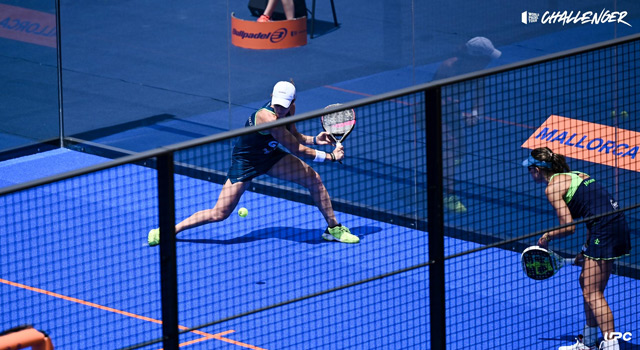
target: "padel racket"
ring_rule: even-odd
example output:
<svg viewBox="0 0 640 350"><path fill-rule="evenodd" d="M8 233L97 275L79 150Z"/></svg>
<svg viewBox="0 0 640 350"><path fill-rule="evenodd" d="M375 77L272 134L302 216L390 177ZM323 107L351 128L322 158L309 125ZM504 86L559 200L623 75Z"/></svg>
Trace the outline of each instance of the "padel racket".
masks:
<svg viewBox="0 0 640 350"><path fill-rule="evenodd" d="M522 267L527 276L535 280L542 280L550 278L558 272L564 265L572 265L575 259L568 258L564 258L550 250L537 246L532 246L525 249L521 256Z"/></svg>
<svg viewBox="0 0 640 350"><path fill-rule="evenodd" d="M344 142L355 126L356 120L355 111L351 109L340 111L321 116L321 122L324 130L329 133L332 138L338 143ZM325 109L342 105L338 103L329 105Z"/></svg>

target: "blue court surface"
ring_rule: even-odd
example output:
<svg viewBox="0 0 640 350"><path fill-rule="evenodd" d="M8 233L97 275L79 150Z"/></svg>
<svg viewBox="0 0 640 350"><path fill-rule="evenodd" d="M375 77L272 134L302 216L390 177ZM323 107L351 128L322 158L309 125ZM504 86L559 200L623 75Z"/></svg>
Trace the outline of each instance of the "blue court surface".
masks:
<svg viewBox="0 0 640 350"><path fill-rule="evenodd" d="M13 269L4 263L0 285L3 313L0 329L28 322L49 332L57 348L119 348L161 337L159 248L146 246L146 232L157 224L155 170L127 164L120 167L0 198L2 227L12 233L4 237L3 261L12 261ZM233 215L223 222L189 230L178 235L178 255L180 326L191 327L422 263L427 259L427 233L338 212L336 217L362 239L359 245L348 245L322 241L324 221L315 207L249 192L238 203L250 210L247 219ZM428 268L422 268L207 327L180 337L185 349L424 349L429 339L428 290ZM583 324L582 299L578 284L579 267L567 267L548 281L532 281L521 271L519 253L500 249L491 249L447 261L447 339L451 349L495 348L497 339L514 348L552 349L570 343ZM211 205L221 185L176 175L177 220ZM627 291L639 289L639 281L613 275L607 289L608 300L615 313L617 327L623 331L637 331L624 326L637 326L638 303ZM65 150L0 163L0 168L27 167L50 158L62 170L93 164L100 158ZM447 237L445 255L476 248L478 244ZM5 183L20 183L20 178L1 172ZM638 349L635 340L623 344L622 349ZM54 170L37 166L42 175ZM159 345L144 348L157 349Z"/></svg>
<svg viewBox="0 0 640 350"><path fill-rule="evenodd" d="M229 11L248 18L245 2L207 3L198 0L192 8L165 2L63 4L65 135L79 140L73 149L139 152L242 127L248 116L267 100L274 81L291 78L296 81L298 114L427 82L460 42L477 35L489 36L503 55L489 64L490 68L632 34L640 27L640 6L635 1L573 2L588 9L616 6L630 11L629 26L526 26L519 22L521 12L552 9L558 1L521 4L517 2L486 3L480 8L464 0L442 3L353 1L337 5L341 27L335 28L320 20L318 35L304 47L275 52L258 52L228 46L226 34ZM1 197L0 226L3 238L0 271L0 330L28 322L49 333L58 349L117 349L161 337L159 249L146 246L146 233L158 223L156 171L132 164ZM177 236L180 325L185 329L426 262L428 233L390 222L338 212L337 218L362 240L357 246L322 241L325 222L314 206L248 191L238 205L250 209L245 220L234 214L226 221L186 231ZM446 212L445 256L554 226L558 221L544 194L544 188L533 184L520 164L528 152L520 146L552 114L638 132L637 84L618 83L607 60L596 61L588 72L551 68L556 89L535 80L535 73L522 80L505 75L488 82L486 90L493 100L475 127L467 129L470 141L453 174L448 174L469 211L464 216ZM425 349L430 342L428 268L421 268L221 323L181 336L184 349ZM447 343L449 349L553 349L571 343L585 323L576 267L566 267L549 281L530 281L521 270L518 250L507 246L447 260ZM314 164L334 199L370 206L392 213L399 208L421 220L426 216L426 145L420 95L358 108L358 126L345 145L348 157L343 164ZM58 136L55 49L1 38L0 79L9 83L0 97L12 118L0 118L0 151ZM109 161L102 157L66 148L0 162L0 188ZM637 295L639 280L614 274L605 292L620 332L633 332L635 338L620 345L622 349L640 349ZM637 202L639 173L570 158L570 165L603 181L624 207ZM212 207L221 185L176 174L176 218L180 221L195 211ZM223 142L176 154L176 160L224 174L233 143ZM619 263L637 273L640 217L636 210L629 212L634 252ZM575 253L585 232L581 228L573 238L553 243L561 253ZM626 81L638 81L637 66L622 62L615 72ZM52 14L51 6L35 1L2 1ZM298 129L308 135L321 131L317 119L298 124ZM629 111L630 119L611 118L612 109ZM329 18L328 3L318 9L320 19ZM419 15L414 23L408 20L414 10ZM455 19L441 14L456 11ZM278 186L284 183L260 178ZM469 108L468 98L459 108ZM144 349L160 349L160 343Z"/></svg>

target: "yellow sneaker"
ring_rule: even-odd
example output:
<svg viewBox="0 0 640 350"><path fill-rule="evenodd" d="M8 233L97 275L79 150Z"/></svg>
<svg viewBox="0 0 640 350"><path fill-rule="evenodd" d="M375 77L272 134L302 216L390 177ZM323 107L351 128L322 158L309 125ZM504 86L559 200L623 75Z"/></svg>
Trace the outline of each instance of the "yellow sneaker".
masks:
<svg viewBox="0 0 640 350"><path fill-rule="evenodd" d="M360 238L350 233L350 231L347 227L340 225L331 228L327 228L323 234L322 238L328 241L336 241L344 243L358 243Z"/></svg>
<svg viewBox="0 0 640 350"><path fill-rule="evenodd" d="M448 210L455 213L460 213L460 214L468 212L467 211L467 209L457 196L454 195L444 196L444 207Z"/></svg>

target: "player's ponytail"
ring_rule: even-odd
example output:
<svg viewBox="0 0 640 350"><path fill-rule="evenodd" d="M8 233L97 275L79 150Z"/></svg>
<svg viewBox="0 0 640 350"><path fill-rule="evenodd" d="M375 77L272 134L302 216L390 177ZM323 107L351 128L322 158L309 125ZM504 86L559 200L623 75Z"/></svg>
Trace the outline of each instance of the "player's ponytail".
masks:
<svg viewBox="0 0 640 350"><path fill-rule="evenodd" d="M534 159L548 163L550 167L551 172L556 173L561 173L570 172L570 168L567 163L565 157L561 154L553 153L553 151L547 147L543 147L535 149L531 152L531 155Z"/></svg>

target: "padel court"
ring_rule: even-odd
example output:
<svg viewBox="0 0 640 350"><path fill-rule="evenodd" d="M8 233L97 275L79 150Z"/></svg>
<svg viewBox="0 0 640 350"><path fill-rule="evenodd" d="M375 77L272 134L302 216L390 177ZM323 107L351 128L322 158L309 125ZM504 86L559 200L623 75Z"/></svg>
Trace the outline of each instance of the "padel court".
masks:
<svg viewBox="0 0 640 350"><path fill-rule="evenodd" d="M313 164L335 201L337 219L362 240L357 246L323 241L321 236L326 224L315 206L250 189L237 205L250 211L245 219L234 213L228 220L182 232L177 241L179 321L182 330L278 304L285 304L186 333L179 338L184 349L424 349L430 341L428 266L393 274L428 261L428 233L415 228L426 220L426 156L424 96L418 92L357 107L357 126L345 145L348 155L343 164ZM58 349L121 349L162 337L159 248L146 246L147 231L158 226L157 172L148 164L127 164L0 197L0 229L4 232L0 278L1 330L27 323L47 332ZM541 186L533 184L521 162L530 152L524 143L546 141L556 149L577 144L570 134L563 135L557 118L568 118L584 130L585 150L631 151L636 144L618 142L622 134L638 133L637 44L497 74L485 79L485 111L471 126L448 120L455 157L445 159L445 182L467 207L464 213L445 211L445 257L555 226L558 222ZM447 347L451 349L486 348L552 349L571 344L585 323L579 280L580 268L569 265L547 281L529 280L520 267L521 248L536 243L536 237L511 243L446 260ZM238 105L224 104L218 111L177 117L167 112L136 123L77 133L71 147L0 162L0 186L8 186L108 161L94 150L134 152L239 128L253 110L266 100L266 95ZM198 176L183 172L175 174L176 220L213 205L222 186L211 178L225 176L232 147L230 140L175 154L176 163L189 164ZM393 69L299 91L299 112L315 111L331 103L351 101L432 80L437 63ZM632 255L618 262L605 293L614 313L617 331L632 333L631 341L621 341L621 349L639 349L638 307L638 209L626 215L632 230ZM624 207L638 202L640 176L637 170L604 164L577 151L568 163L602 181ZM456 102L443 107L443 117L461 114L473 105L469 81L443 87L443 95ZM576 253L584 240L584 227L573 236L550 246L565 256ZM502 47L504 58L517 62L525 45L521 42ZM289 192L288 183L259 177L258 186ZM320 131L318 119L298 123L299 131L312 135ZM557 41L580 37L569 30L554 34ZM344 208L364 207L380 216L352 213ZM622 164L636 154L620 152L618 159ZM611 134L588 134L594 130L613 130ZM545 44L550 35L530 39ZM616 142L616 148L603 148L606 141ZM141 93L160 100L156 91ZM75 111L93 106L78 104ZM296 302L284 302L320 293ZM142 348L160 349L159 343ZM322 293L349 284L353 286Z"/></svg>
<svg viewBox="0 0 640 350"><path fill-rule="evenodd" d="M19 228L30 236L7 235L3 258L16 268L4 269L0 286L6 307L3 313L2 328L31 320L50 334L58 348L72 347L115 349L161 337L160 301L151 296L159 295L158 247L146 247L146 232L156 224L155 171L141 166L128 165L2 198L3 227ZM238 204L250 209L247 219L234 215L224 222L193 229L178 235L178 253L180 326L187 328L419 264L427 257L427 233L338 212L338 219L362 239L358 246L326 242L319 237L325 225L316 207L248 192ZM195 349L301 349L357 348L422 349L428 338L428 269L421 268L251 315L182 335L183 347ZM519 253L495 248L447 261L447 304L449 344L456 349L503 340L512 344L525 340L531 348L550 349L573 340L575 330L583 326L581 296L577 283L580 268L569 266L545 282L528 279L521 270ZM176 193L186 194L176 202L178 219L204 207L219 193L220 185L176 175ZM620 328L637 323L638 305L624 290L638 290L638 280L613 275L606 292ZM3 174L19 174L11 169L36 170L45 162L55 162L60 167L96 164L101 158L71 151L56 151L3 164ZM447 237L445 256L475 248L480 245ZM29 199L50 204L40 210L11 212L12 203ZM101 191L101 183L117 180L122 191ZM455 335L473 328L476 333L472 338L456 340ZM637 349L635 342L622 343L623 349ZM17 178L4 178L9 183Z"/></svg>

